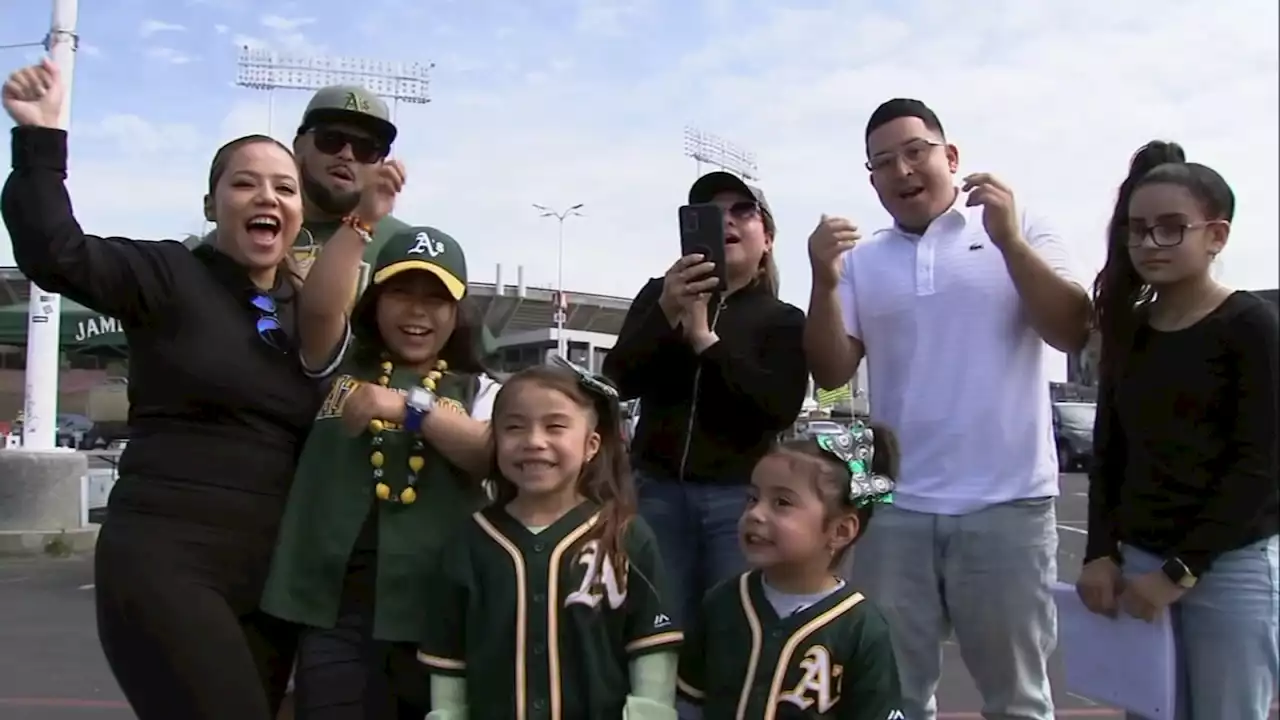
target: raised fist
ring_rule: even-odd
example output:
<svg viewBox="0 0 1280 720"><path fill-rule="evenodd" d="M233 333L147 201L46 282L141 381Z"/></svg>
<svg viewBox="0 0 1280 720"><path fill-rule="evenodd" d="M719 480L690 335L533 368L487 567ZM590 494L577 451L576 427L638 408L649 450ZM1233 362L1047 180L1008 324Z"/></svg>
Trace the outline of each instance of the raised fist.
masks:
<svg viewBox="0 0 1280 720"><path fill-rule="evenodd" d="M398 195L402 190L407 180L407 172L403 163L397 159L389 159L365 169L370 175L365 182L356 213L361 221L371 224L376 224L392 212Z"/></svg>
<svg viewBox="0 0 1280 720"><path fill-rule="evenodd" d="M18 126L57 127L62 110L65 94L65 90L58 67L46 57L40 64L21 69L11 74L0 92L4 108Z"/></svg>

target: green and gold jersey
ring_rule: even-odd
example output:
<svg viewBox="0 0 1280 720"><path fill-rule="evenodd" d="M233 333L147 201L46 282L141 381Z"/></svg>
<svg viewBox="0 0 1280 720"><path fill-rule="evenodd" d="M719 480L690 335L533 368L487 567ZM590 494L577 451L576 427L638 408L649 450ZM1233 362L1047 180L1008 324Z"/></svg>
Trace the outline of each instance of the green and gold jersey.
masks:
<svg viewBox="0 0 1280 720"><path fill-rule="evenodd" d="M699 621L689 631L681 654L678 687L682 695L702 706L703 720L894 720L902 718L900 686L888 626L879 611L860 594L845 586L810 606L781 618L765 595L760 573L754 570L719 585L705 599Z"/></svg>
<svg viewBox="0 0 1280 720"><path fill-rule="evenodd" d="M429 595L426 612L430 618L418 657L433 673L466 677L468 716L517 720L592 720L621 717L630 687L629 662L643 653L675 650L683 638L667 611L665 584L655 537L642 519L634 518L625 536L626 572L619 576L609 558L599 558L599 542L590 536L600 517L594 505L584 503L536 534L498 506L474 514L474 521L462 529L444 555L444 569Z"/></svg>

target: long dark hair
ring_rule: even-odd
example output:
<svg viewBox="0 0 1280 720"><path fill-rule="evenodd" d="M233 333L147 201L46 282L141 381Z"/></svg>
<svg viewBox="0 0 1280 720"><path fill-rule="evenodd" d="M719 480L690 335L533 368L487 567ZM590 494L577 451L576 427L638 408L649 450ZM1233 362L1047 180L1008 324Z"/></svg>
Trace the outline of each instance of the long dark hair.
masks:
<svg viewBox="0 0 1280 720"><path fill-rule="evenodd" d="M1145 308L1155 297L1155 290L1144 281L1135 268L1129 254L1129 205L1134 192L1140 187L1151 184L1170 184L1184 188L1198 201L1207 219L1233 220L1235 205L1234 194L1222 176L1209 167L1196 163L1188 163L1183 148L1175 142L1152 141L1139 149L1132 157L1128 174L1118 190L1116 202L1108 228L1107 259L1093 286L1094 326L1100 336L1101 352L1099 371L1101 380L1113 382L1121 371L1145 315Z"/></svg>
<svg viewBox="0 0 1280 720"><path fill-rule="evenodd" d="M458 302L454 329L438 354L438 359L447 363L450 372L494 375L485 363L488 355L480 313L468 296ZM371 285L365 289L354 310L352 320L354 339L353 356L358 367L377 367L382 356L388 349L378 328L376 307L383 285Z"/></svg>
<svg viewBox="0 0 1280 720"><path fill-rule="evenodd" d="M210 165L208 177L207 196L212 203L215 196L218 183L225 174L232 158L243 148L260 144L271 144L284 151L291 158L296 157L290 148L274 138L260 134L250 134L229 141L216 151ZM302 278L296 266L291 249L287 249L277 271L296 288L301 286ZM215 242L218 236L215 228Z"/></svg>
<svg viewBox="0 0 1280 720"><path fill-rule="evenodd" d="M595 430L601 437L599 452L585 464L578 482L579 493L600 508L600 520L587 537L599 540L600 552L597 557L611 559L619 583L625 583L627 564L624 539L628 526L637 513L637 500L626 449L622 441L621 414L617 399L586 389L578 375L568 369L551 366L534 366L516 373L507 380L495 398L492 423L495 433L499 432L508 400L519 386L531 384L564 394L585 411L593 414L596 420ZM498 462L496 441L491 443L489 479L494 483L496 505L505 505L515 499L518 492L516 485L502 475Z"/></svg>

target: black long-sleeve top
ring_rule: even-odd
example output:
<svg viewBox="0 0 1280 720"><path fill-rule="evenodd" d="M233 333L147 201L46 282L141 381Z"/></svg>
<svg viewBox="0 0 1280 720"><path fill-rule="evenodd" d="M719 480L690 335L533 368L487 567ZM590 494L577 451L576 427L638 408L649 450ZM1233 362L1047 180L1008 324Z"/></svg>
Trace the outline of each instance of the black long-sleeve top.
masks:
<svg viewBox="0 0 1280 720"><path fill-rule="evenodd" d="M1180 331L1164 332L1142 327L1117 383L1102 383L1095 429L1094 464L1090 477L1087 560L1116 554L1117 543L1125 543L1167 558L1178 558L1197 576L1207 571L1219 555L1277 534L1280 523L1280 490L1278 486L1277 396L1280 379L1280 321L1274 307L1253 293L1236 292L1198 323Z"/></svg>
<svg viewBox="0 0 1280 720"><path fill-rule="evenodd" d="M603 373L617 384L624 399L640 399L640 416L632 446L633 461L639 469L671 479L718 484L746 484L754 466L780 432L794 424L802 405L809 377L802 343L804 315L801 310L780 300L757 282L727 297L719 310L710 309L718 342L696 355L678 328L672 328L658 304L663 282L661 277L649 281L634 300L614 346L605 359Z"/></svg>
<svg viewBox="0 0 1280 720"><path fill-rule="evenodd" d="M0 196L0 207L20 270L37 285L122 321L129 347L130 440L119 465L120 478L109 499L110 522L132 515L158 516L213 530L233 545L271 551L300 448L320 402L318 384L304 375L296 352L268 344L255 329L260 315L249 303L255 289L243 268L208 245L194 251L172 241L151 242L86 235L76 221L65 186L68 135L59 129L18 127L12 132L12 171ZM282 326L294 328L293 287L282 281L273 292Z"/></svg>

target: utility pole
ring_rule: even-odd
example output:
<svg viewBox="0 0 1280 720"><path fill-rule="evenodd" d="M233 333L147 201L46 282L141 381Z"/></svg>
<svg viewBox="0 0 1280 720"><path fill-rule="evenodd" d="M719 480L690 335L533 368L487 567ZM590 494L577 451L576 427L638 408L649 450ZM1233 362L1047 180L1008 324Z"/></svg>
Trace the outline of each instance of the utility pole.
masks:
<svg viewBox="0 0 1280 720"><path fill-rule="evenodd" d="M58 390L60 378L60 342L61 296L48 292L32 283L29 305L22 440L23 448L30 450L48 450L56 447ZM51 27L44 44L50 58L59 69L64 90L63 104L57 127L66 130L69 126L76 50L79 46L76 31L78 12L78 0L53 0Z"/></svg>

